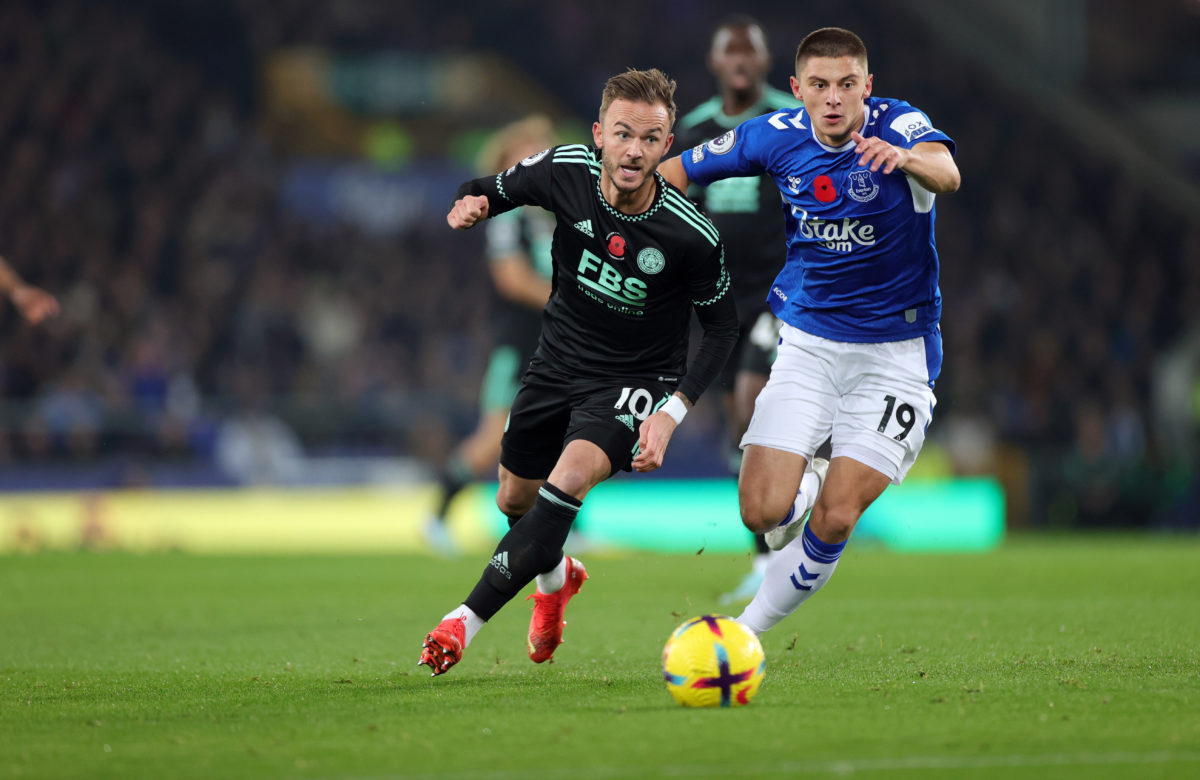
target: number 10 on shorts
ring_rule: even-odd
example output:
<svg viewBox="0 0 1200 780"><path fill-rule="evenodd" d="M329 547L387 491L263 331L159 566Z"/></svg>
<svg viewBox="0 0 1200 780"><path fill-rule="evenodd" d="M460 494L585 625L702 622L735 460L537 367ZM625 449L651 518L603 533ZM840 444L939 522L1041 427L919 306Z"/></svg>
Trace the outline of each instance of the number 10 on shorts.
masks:
<svg viewBox="0 0 1200 780"><path fill-rule="evenodd" d="M620 410L624 405L634 417L640 421L644 421L650 414L654 405L654 401L650 392L643 388L636 388L624 387L614 407Z"/></svg>

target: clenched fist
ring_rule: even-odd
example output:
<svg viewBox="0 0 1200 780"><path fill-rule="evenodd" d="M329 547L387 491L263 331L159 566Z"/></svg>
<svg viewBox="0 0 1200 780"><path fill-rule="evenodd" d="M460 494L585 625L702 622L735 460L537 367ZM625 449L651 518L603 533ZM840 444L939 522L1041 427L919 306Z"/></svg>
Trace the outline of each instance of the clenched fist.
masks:
<svg viewBox="0 0 1200 780"><path fill-rule="evenodd" d="M470 228L487 218L489 202L486 196L474 196L468 195L456 201L447 216L447 222L451 228L461 230Z"/></svg>

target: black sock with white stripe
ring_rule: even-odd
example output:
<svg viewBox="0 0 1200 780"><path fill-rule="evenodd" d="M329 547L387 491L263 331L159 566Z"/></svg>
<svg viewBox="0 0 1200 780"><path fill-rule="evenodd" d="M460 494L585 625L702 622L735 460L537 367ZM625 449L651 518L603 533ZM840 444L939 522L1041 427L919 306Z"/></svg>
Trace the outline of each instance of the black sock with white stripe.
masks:
<svg viewBox="0 0 1200 780"><path fill-rule="evenodd" d="M562 548L581 505L579 501L547 482L540 488L534 507L514 524L500 541L489 564L475 587L464 603L484 620L488 620L539 574L552 570L562 559Z"/></svg>

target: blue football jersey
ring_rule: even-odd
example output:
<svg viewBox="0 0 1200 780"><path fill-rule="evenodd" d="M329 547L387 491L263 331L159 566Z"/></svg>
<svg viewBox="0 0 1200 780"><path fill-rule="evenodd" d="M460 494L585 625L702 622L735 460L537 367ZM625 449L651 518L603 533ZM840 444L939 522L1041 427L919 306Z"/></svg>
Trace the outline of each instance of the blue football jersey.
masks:
<svg viewBox="0 0 1200 780"><path fill-rule="evenodd" d="M936 331L941 311L938 258L934 238L934 195L899 170L887 175L859 165L853 140L836 149L817 141L804 107L755 117L717 138L683 153L682 162L690 181L704 185L722 178L766 173L773 178L782 196L786 224L787 260L768 294L769 305L782 320L813 335L844 342L871 343L905 340ZM866 137L878 136L890 144L907 148L926 141L944 142L953 154L955 142L933 126L925 114L902 100L870 97L866 102L865 126L859 132Z"/></svg>

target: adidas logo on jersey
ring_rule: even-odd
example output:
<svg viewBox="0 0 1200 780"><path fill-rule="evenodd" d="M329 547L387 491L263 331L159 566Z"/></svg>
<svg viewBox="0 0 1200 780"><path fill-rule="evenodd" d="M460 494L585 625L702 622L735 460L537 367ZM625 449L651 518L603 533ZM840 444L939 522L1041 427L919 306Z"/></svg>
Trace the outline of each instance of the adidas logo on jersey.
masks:
<svg viewBox="0 0 1200 780"><path fill-rule="evenodd" d="M627 426L631 431L635 431L633 419L634 421L632 414L622 414L616 416L616 419Z"/></svg>
<svg viewBox="0 0 1200 780"><path fill-rule="evenodd" d="M511 573L508 567L508 552L505 550L495 554L491 560L489 565L497 570L507 579L511 579Z"/></svg>
<svg viewBox="0 0 1200 780"><path fill-rule="evenodd" d="M575 228L590 238L594 238L594 234L592 228L591 219L578 222L574 225Z"/></svg>

